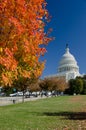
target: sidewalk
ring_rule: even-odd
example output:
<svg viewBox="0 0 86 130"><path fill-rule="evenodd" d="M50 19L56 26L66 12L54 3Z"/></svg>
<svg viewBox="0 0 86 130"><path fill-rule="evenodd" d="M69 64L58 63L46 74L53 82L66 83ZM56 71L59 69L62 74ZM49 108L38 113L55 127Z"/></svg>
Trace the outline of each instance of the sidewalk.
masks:
<svg viewBox="0 0 86 130"><path fill-rule="evenodd" d="M0 100L0 106L4 106L12 104L21 103L22 101L22 97L1 97ZM28 101L32 101L40 99L47 98L45 96L41 97L40 96L36 97L24 98L24 102Z"/></svg>

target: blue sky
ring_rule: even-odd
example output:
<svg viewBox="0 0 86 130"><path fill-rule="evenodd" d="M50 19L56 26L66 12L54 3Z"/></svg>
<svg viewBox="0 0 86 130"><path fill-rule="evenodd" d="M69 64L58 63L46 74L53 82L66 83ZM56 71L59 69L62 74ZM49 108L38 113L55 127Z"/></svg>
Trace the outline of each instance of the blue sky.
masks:
<svg viewBox="0 0 86 130"><path fill-rule="evenodd" d="M47 25L47 27L52 28L53 28L53 32L51 34L54 38L55 36L55 40L49 43L47 47L47 52L44 57L40 58L43 60L45 59L46 61L45 68L43 72L42 77L50 75L55 74L57 73L57 69L59 61L60 60L62 55L64 54L65 50L66 43L70 44L69 45L70 51L75 57L77 61L80 68L80 73L86 73L86 0L47 0L47 8L49 12L52 17L51 21Z"/></svg>

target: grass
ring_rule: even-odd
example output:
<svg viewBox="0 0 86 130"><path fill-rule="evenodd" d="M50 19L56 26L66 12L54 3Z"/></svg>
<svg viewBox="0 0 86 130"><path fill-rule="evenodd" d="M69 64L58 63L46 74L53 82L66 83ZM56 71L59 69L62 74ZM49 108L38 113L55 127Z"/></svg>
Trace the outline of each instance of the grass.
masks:
<svg viewBox="0 0 86 130"><path fill-rule="evenodd" d="M77 96L61 96L49 98L26 102L25 103L15 104L7 106L0 107L0 130L86 130L86 95L84 96L79 95Z"/></svg>

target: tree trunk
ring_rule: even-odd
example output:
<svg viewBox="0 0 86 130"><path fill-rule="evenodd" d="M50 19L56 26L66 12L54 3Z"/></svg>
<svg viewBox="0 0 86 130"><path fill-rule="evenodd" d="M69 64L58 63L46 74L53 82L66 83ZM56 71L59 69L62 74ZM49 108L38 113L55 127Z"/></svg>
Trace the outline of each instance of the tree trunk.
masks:
<svg viewBox="0 0 86 130"><path fill-rule="evenodd" d="M22 102L23 104L24 102L24 92L23 90Z"/></svg>

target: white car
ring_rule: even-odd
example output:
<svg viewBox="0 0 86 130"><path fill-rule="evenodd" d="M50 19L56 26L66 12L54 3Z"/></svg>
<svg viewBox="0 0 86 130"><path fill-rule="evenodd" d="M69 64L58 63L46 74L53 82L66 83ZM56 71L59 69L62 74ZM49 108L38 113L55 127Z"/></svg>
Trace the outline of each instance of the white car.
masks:
<svg viewBox="0 0 86 130"><path fill-rule="evenodd" d="M47 96L51 96L52 94L49 90L47 93Z"/></svg>
<svg viewBox="0 0 86 130"><path fill-rule="evenodd" d="M10 97L19 96L23 96L23 92L18 92L10 94Z"/></svg>
<svg viewBox="0 0 86 130"><path fill-rule="evenodd" d="M23 92L17 92L17 96L23 96Z"/></svg>
<svg viewBox="0 0 86 130"><path fill-rule="evenodd" d="M17 93L13 93L8 96L12 97L17 96Z"/></svg>

